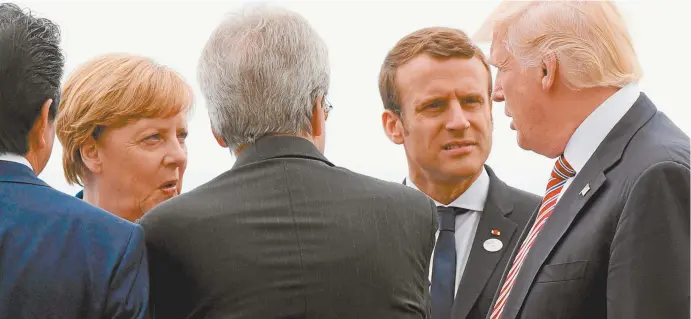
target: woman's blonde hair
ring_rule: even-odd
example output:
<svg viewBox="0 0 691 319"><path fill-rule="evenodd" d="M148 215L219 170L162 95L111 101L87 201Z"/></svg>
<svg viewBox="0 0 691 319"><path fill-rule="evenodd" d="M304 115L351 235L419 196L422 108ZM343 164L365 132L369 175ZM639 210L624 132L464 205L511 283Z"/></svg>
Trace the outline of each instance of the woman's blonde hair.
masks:
<svg viewBox="0 0 691 319"><path fill-rule="evenodd" d="M614 4L609 1L534 1L514 6L513 11L504 15L495 25L494 32L512 55L523 68L539 66L546 55L551 54L556 55L567 84L572 89L611 86L622 87L630 83L639 81L642 75L641 69L623 18Z"/></svg>
<svg viewBox="0 0 691 319"><path fill-rule="evenodd" d="M84 177L88 170L81 157L80 147L90 138L97 138L101 130L106 127L122 127L131 121L142 118L169 117L183 112L188 112L193 103L194 98L192 89L179 74L167 67L156 63L151 58L122 53L99 56L78 67L68 78L63 88L56 125L56 134L63 147L63 170L68 183L83 185Z"/></svg>

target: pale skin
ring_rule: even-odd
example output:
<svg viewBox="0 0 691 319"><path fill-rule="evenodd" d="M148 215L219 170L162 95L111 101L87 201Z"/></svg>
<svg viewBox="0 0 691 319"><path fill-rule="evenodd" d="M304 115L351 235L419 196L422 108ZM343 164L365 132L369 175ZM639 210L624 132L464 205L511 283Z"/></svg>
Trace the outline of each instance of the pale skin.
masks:
<svg viewBox="0 0 691 319"><path fill-rule="evenodd" d="M488 90L489 74L481 60L475 57L470 59L464 58L438 59L423 53L398 68L396 75L396 84L401 110L401 115L387 109L382 115L382 123L386 134L392 142L404 146L408 163L410 180L424 193L439 203L449 204L467 190L479 176L491 149L492 139L492 126L491 103Z"/></svg>
<svg viewBox="0 0 691 319"><path fill-rule="evenodd" d="M322 104L323 97L319 97L315 102L312 111L311 124L312 128L311 132L306 132L299 136L313 143L318 150L324 154L325 146L326 121L328 117L328 114ZM222 147L227 149L228 146L220 135L212 128L212 132L216 141ZM248 145L243 145L233 151L238 156ZM276 135L283 135L281 134L273 134Z"/></svg>
<svg viewBox="0 0 691 319"><path fill-rule="evenodd" d="M167 118L145 118L130 122L120 127L105 128L97 139L91 138L80 148L81 156L89 171L84 181L84 200L114 214L131 221L135 221L158 204L179 194L182 186L182 179L187 163L187 152L185 142L187 134L187 115L185 111Z"/></svg>
<svg viewBox="0 0 691 319"><path fill-rule="evenodd" d="M520 147L550 158L556 158L563 153L570 138L581 123L600 105L608 98L618 91L619 87L599 87L573 90L568 87L556 54L546 54L538 67L522 68L506 48L503 42L503 33L499 31L494 33L490 54L489 63L498 68L492 98L496 102L505 102L505 114L512 119L511 128L517 131L517 141Z"/></svg>

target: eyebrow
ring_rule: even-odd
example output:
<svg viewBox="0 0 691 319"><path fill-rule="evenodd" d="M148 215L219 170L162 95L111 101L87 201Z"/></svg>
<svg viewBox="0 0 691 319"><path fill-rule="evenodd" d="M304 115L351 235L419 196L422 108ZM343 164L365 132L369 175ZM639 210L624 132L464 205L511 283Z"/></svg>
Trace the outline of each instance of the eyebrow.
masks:
<svg viewBox="0 0 691 319"><path fill-rule="evenodd" d="M414 101L413 105L415 109L419 108L420 106L424 106L430 103L438 101L446 101L448 98L442 95L430 95L425 97L418 99ZM485 99L485 95L480 91L473 90L464 93L458 97L459 99L476 98L483 100Z"/></svg>
<svg viewBox="0 0 691 319"><path fill-rule="evenodd" d="M416 109L420 107L420 106L424 106L432 102L433 102L445 99L445 97L441 95L429 95L422 98L416 99L413 103L414 108Z"/></svg>

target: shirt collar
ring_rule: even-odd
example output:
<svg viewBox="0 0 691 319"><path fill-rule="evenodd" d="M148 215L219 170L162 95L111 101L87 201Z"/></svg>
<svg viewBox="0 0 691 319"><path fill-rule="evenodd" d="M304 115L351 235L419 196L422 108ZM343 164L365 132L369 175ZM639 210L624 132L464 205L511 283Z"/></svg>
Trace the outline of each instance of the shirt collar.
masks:
<svg viewBox="0 0 691 319"><path fill-rule="evenodd" d="M481 174L466 191L448 205L442 204L436 201L434 201L437 206L450 206L457 207L479 212L483 211L489 190L490 179L483 165ZM409 177L406 180L406 184L413 189L419 190Z"/></svg>
<svg viewBox="0 0 691 319"><path fill-rule="evenodd" d="M639 97L640 93L640 87L635 83L631 83L623 87L597 107L579 126L571 137L564 151L564 156L569 163L576 172L580 171L612 129L630 109Z"/></svg>
<svg viewBox="0 0 691 319"><path fill-rule="evenodd" d="M24 165L31 169L33 172L33 169L30 163L27 159L22 156L14 154L8 153L2 153L4 154L0 154L0 160L17 163L20 164Z"/></svg>

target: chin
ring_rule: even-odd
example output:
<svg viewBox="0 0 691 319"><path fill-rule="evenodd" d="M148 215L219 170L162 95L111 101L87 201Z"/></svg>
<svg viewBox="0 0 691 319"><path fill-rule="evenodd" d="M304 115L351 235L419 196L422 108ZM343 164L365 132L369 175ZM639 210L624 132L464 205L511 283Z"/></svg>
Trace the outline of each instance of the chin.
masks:
<svg viewBox="0 0 691 319"><path fill-rule="evenodd" d="M475 176L483 167L482 163L475 163L471 164L465 163L461 165L445 165L442 171L446 177L450 177L455 180L459 179L463 179Z"/></svg>

